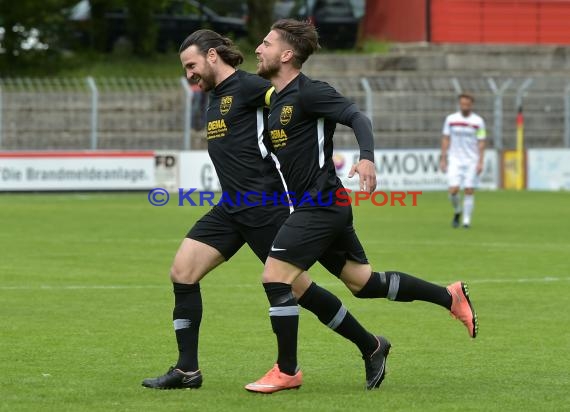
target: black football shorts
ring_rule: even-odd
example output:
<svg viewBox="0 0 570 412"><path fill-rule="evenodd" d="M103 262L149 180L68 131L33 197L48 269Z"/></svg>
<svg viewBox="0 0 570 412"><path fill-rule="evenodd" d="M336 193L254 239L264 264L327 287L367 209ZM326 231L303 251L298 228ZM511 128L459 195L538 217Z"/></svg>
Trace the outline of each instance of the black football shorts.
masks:
<svg viewBox="0 0 570 412"><path fill-rule="evenodd" d="M255 207L235 213L229 213L221 206L215 206L195 223L186 236L187 237L206 244L218 250L227 261L246 243L261 261L265 263L274 238L282 225L289 216L290 212L289 208L285 206L265 207Z"/></svg>
<svg viewBox="0 0 570 412"><path fill-rule="evenodd" d="M295 210L285 221L278 232L269 252L269 257L288 262L304 270L308 270L312 265L318 261L332 274L339 276L348 259L363 264L368 264L367 257L354 229L352 210L350 206L331 205L323 207L302 207Z"/></svg>

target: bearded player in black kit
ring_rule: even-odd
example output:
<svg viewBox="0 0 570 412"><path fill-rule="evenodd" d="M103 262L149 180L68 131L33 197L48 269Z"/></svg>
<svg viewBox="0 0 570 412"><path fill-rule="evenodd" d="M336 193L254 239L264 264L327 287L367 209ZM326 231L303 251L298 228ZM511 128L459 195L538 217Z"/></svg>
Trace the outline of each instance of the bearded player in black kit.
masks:
<svg viewBox="0 0 570 412"><path fill-rule="evenodd" d="M370 121L347 99L326 83L312 80L300 72L301 66L318 47L318 35L312 23L293 20L280 20L272 26L271 30L255 51L258 58L258 74L272 82L275 91L270 98L268 125L273 149L285 181L287 190L297 193L309 193L313 199L294 209L282 226L273 242L263 273L264 286L270 305L270 320L278 342L278 359L276 365L257 381L246 385L246 389L253 392L269 393L299 387L302 383L302 374L297 365L297 345L298 311L291 285L300 275L318 261L342 280L349 268L353 276L366 279L366 283L353 292L357 297L368 298L387 297L392 300L402 301L423 300L445 307L466 326L471 337L475 338L477 331L477 317L471 305L465 283L456 282L445 288L400 272L373 272L354 230L351 205L339 206L336 201L343 201L336 195L343 187L336 174L332 158L334 132L337 122L352 127L360 148L360 161L351 169L360 175L360 189L369 192L375 191L374 141ZM391 345L385 338L379 337L379 346L374 354L383 361L377 374L368 381L368 389L379 386L384 378L385 364ZM335 199L330 206L322 207L318 196ZM274 316L284 312L288 316Z"/></svg>

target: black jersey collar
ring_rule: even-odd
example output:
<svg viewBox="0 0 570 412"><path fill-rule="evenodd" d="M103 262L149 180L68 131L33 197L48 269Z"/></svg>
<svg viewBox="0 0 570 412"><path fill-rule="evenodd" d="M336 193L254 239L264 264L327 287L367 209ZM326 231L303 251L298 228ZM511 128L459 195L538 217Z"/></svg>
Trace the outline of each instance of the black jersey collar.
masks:
<svg viewBox="0 0 570 412"><path fill-rule="evenodd" d="M227 83L231 82L232 79L238 75L239 69L235 69L237 70L229 76L216 86L213 91L216 94L221 93L223 89Z"/></svg>

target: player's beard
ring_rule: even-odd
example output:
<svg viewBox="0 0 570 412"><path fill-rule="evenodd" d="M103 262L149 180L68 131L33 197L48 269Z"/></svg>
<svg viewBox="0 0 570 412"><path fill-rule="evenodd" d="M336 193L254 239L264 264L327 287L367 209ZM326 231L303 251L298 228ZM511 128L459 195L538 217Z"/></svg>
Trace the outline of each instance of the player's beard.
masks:
<svg viewBox="0 0 570 412"><path fill-rule="evenodd" d="M269 60L265 59L258 64L257 73L260 76L266 79L270 79L276 75L279 72L280 66L278 57L273 60Z"/></svg>
<svg viewBox="0 0 570 412"><path fill-rule="evenodd" d="M206 66L202 75L198 76L198 80L194 79L190 80L199 85L202 89L202 90L206 92L210 91L215 88L215 76L212 69Z"/></svg>
<svg viewBox="0 0 570 412"><path fill-rule="evenodd" d="M471 114L471 110L461 110L462 116L466 118Z"/></svg>

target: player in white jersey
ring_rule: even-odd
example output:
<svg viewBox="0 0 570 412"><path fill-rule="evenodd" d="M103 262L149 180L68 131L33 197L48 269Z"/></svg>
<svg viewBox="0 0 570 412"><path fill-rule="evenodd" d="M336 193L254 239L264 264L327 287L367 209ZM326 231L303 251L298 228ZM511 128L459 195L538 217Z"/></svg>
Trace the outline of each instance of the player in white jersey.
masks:
<svg viewBox="0 0 570 412"><path fill-rule="evenodd" d="M474 191L478 184L478 178L483 169L486 133L484 120L472 111L474 98L471 94L464 93L459 96L459 111L446 117L443 128L443 136L441 146L441 161L440 165L443 172L448 172L449 197L454 209L453 227L457 228L460 224L461 213L463 212L463 228L469 228L471 224L471 218L474 207ZM460 187L464 187L463 210L460 205L459 193Z"/></svg>

